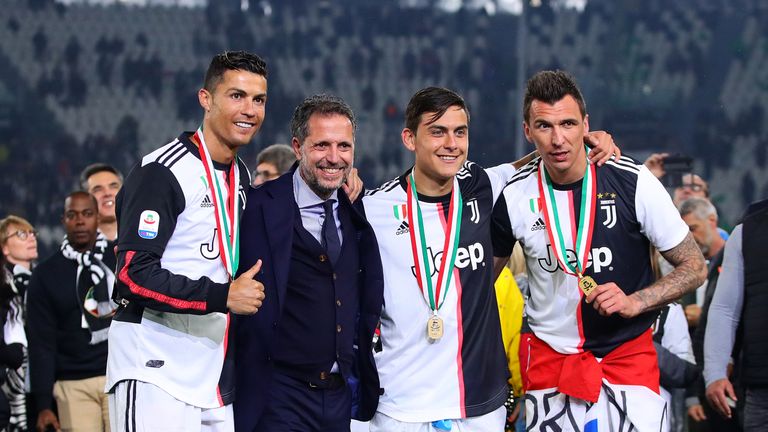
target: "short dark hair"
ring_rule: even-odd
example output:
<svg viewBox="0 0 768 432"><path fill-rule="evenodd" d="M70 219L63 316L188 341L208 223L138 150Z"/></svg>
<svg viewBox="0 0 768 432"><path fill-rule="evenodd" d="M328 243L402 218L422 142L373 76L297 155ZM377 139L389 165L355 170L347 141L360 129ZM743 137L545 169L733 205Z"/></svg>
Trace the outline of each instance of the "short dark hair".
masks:
<svg viewBox="0 0 768 432"><path fill-rule="evenodd" d="M302 144L309 134L309 119L314 114L325 115L338 114L347 117L352 124L354 134L357 125L354 114L350 106L341 98L337 96L326 94L317 94L306 98L298 105L294 111L291 121L291 135Z"/></svg>
<svg viewBox="0 0 768 432"><path fill-rule="evenodd" d="M268 163L273 165L276 167L278 174L282 174L288 171L296 160L296 157L291 147L285 144L273 144L262 150L257 156L256 164Z"/></svg>
<svg viewBox="0 0 768 432"><path fill-rule="evenodd" d="M562 99L567 95L571 95L576 101L583 118L586 114L586 105L581 92L575 80L569 73L559 70L554 71L549 70L538 72L528 80L524 100L524 120L528 123L530 115L530 106L535 99L548 104L553 104Z"/></svg>
<svg viewBox="0 0 768 432"><path fill-rule="evenodd" d="M421 120L422 113L435 113L430 119L428 124L434 123L438 119L452 106L457 106L465 111L468 123L470 116L469 110L463 98L450 89L438 87L427 87L415 93L410 100L406 109L405 118L405 127L415 133Z"/></svg>
<svg viewBox="0 0 768 432"><path fill-rule="evenodd" d="M98 203L96 199L93 195L88 192L84 190L75 190L67 195L65 198L65 204L64 208L66 209L66 201L76 197L86 197L90 199L93 204L95 209L98 209Z"/></svg>
<svg viewBox="0 0 768 432"><path fill-rule="evenodd" d="M226 51L213 57L205 75L204 88L210 92L212 92L222 79L224 73L228 70L241 70L257 74L267 78L267 66L265 61L257 55L244 51Z"/></svg>
<svg viewBox="0 0 768 432"><path fill-rule="evenodd" d="M84 190L88 190L87 182L90 177L100 172L110 172L114 174L119 178L122 184L124 179L122 173L113 166L105 163L98 162L89 165L83 169L80 175L80 187Z"/></svg>

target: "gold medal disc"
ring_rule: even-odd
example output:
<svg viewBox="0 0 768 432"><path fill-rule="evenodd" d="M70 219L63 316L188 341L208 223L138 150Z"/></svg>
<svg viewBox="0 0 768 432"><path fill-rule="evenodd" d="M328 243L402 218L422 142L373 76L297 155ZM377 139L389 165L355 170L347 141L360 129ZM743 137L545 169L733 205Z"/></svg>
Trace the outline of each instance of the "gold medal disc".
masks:
<svg viewBox="0 0 768 432"><path fill-rule="evenodd" d="M440 339L443 335L444 331L443 326L443 321L438 315L434 315L429 318L427 324L427 332L428 338L432 341L436 341Z"/></svg>
<svg viewBox="0 0 768 432"><path fill-rule="evenodd" d="M579 279L578 284L580 288L584 293L587 297L597 286L597 284L593 278L589 276L584 276Z"/></svg>

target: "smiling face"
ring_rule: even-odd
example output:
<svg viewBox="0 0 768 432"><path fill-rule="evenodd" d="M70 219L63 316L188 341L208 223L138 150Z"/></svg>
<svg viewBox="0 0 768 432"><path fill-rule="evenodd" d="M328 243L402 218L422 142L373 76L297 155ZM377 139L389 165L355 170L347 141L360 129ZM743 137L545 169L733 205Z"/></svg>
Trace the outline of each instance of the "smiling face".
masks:
<svg viewBox="0 0 768 432"><path fill-rule="evenodd" d="M247 145L258 131L264 119L266 102L267 82L264 76L251 72L239 70L227 70L212 91L201 89L198 94L200 104L206 111L203 123L203 128L205 139L212 157L219 162L225 162L218 154L229 154L231 158L239 147Z"/></svg>
<svg viewBox="0 0 768 432"><path fill-rule="evenodd" d="M100 222L108 223L116 221L115 210L115 198L123 183L116 174L108 171L100 171L87 178L87 191L97 199Z"/></svg>
<svg viewBox="0 0 768 432"><path fill-rule="evenodd" d="M315 113L311 115L308 121L308 133L302 144L295 136L292 141L294 152L299 161L300 174L311 189L321 198L326 199L343 184L352 168L354 159L354 128L349 118L343 115L334 113L330 114Z"/></svg>
<svg viewBox="0 0 768 432"><path fill-rule="evenodd" d="M567 95L551 105L539 100L533 100L531 104L528 119L524 124L524 131L527 139L534 144L541 157L549 175L555 183L565 184L577 181L583 177L586 169L586 152L584 146L584 139L589 130L587 115L582 115L578 104L571 95Z"/></svg>
<svg viewBox="0 0 768 432"><path fill-rule="evenodd" d="M466 160L469 142L468 119L465 110L457 106L451 106L442 116L433 121L434 112L426 112L421 115L417 129L413 131L406 127L402 132L402 140L407 149L415 153L415 173L417 189L420 193L431 195L440 195L450 191L454 177Z"/></svg>

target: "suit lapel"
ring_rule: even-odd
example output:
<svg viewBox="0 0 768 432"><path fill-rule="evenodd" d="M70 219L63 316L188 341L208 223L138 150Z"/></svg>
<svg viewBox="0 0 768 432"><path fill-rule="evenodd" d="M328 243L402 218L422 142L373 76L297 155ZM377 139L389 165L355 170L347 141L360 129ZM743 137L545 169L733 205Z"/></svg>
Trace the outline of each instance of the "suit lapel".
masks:
<svg viewBox="0 0 768 432"><path fill-rule="evenodd" d="M293 229L296 205L293 191L292 172L290 172L275 180L275 184L270 188L269 193L272 199L270 202L264 204L263 209L267 240L271 254L278 301L282 310L282 299L286 291L293 238Z"/></svg>

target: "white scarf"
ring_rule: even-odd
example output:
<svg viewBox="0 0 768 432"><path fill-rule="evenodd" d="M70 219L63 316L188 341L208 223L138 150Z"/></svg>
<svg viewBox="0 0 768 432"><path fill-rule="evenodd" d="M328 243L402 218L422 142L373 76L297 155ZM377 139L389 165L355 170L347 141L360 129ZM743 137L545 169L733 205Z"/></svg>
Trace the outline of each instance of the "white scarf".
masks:
<svg viewBox="0 0 768 432"><path fill-rule="evenodd" d="M82 328L88 329L91 334L90 344L93 345L107 340L109 327L117 305L112 299L112 295L115 283L115 273L101 261L108 246L108 241L102 232L98 230L96 242L92 250L81 252L74 250L65 236L61 246L61 251L64 257L74 261L78 264L76 280L76 292L82 312Z"/></svg>

